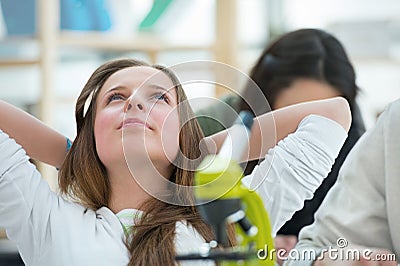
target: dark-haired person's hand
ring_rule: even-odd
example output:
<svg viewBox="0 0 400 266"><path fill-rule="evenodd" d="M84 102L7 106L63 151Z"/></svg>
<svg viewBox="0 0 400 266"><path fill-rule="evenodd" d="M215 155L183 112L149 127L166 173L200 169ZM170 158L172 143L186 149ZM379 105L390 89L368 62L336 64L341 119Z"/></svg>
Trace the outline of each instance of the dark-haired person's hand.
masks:
<svg viewBox="0 0 400 266"><path fill-rule="evenodd" d="M290 251L294 248L298 241L297 237L293 235L277 235L274 240L275 246L275 250L279 251L280 250L285 250L285 254L289 254ZM278 256L277 259L277 263L280 265L282 265L284 261L282 260L284 259ZM278 254L283 254L280 252L278 252Z"/></svg>

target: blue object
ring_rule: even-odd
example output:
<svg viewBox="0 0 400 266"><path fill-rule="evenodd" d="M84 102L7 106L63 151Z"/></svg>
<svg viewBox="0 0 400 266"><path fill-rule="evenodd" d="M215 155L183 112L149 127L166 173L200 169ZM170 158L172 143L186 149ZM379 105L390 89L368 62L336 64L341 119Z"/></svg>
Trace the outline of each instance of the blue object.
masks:
<svg viewBox="0 0 400 266"><path fill-rule="evenodd" d="M67 145L66 150L66 152L69 152L70 148L71 150L72 143L70 139L68 138L66 138Z"/></svg>
<svg viewBox="0 0 400 266"><path fill-rule="evenodd" d="M105 31L109 29L111 25L111 21L108 12L105 7L106 7L106 0L61 0L60 5L61 14L61 18L60 25L61 29L70 30L95 31Z"/></svg>
<svg viewBox="0 0 400 266"><path fill-rule="evenodd" d="M35 13L36 13L35 6L35 0L0 0L3 16L8 35L32 35L36 32Z"/></svg>
<svg viewBox="0 0 400 266"><path fill-rule="evenodd" d="M89 31L105 31L111 28L111 21L107 7L107 0L60 0L60 30L66 30ZM32 36L36 34L36 17L35 0L0 0L4 19L8 35L27 35Z"/></svg>

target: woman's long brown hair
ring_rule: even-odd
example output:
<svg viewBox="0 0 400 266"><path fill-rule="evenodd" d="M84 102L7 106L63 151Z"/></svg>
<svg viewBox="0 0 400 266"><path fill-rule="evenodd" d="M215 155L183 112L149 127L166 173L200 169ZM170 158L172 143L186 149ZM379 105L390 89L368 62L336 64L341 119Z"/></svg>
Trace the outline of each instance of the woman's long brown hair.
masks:
<svg viewBox="0 0 400 266"><path fill-rule="evenodd" d="M125 68L137 66L147 66L156 68L170 77L175 87L177 94L178 109L181 128L179 139L182 154L189 159L195 159L201 156L199 145L203 135L199 125L196 119L184 119L189 117L194 118L193 113L187 101L186 96L176 76L166 68L159 66L151 66L143 62L130 59L121 59L106 63L98 68L89 79L77 100L76 109L77 136L59 172L59 184L61 192L71 198L78 201L85 206L94 210L109 205L110 195L110 184L106 169L97 155L94 134L94 126L97 95L105 82L112 74ZM214 237L211 228L203 222L193 203L186 206L180 206L168 203L152 198L143 204L141 208L145 214L136 222L131 235L127 237L127 247L131 255L129 265L175 265L175 227L177 221L184 221L193 226L206 241L210 241ZM193 185L194 172L186 169L193 169L192 166L183 165L175 168L170 180L179 185L188 186ZM175 202L193 202L192 194L187 191L171 191L171 195L178 197ZM85 113L85 104L89 100L90 105Z"/></svg>

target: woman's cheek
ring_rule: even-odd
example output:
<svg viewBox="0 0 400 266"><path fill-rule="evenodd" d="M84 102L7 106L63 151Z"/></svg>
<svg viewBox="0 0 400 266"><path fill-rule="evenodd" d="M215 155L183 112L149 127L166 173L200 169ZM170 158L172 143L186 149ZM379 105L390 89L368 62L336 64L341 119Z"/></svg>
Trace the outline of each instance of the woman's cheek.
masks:
<svg viewBox="0 0 400 266"><path fill-rule="evenodd" d="M164 151L164 152L166 156L170 162L174 161L179 151L179 135L180 129L179 120L178 116L176 112L172 112L165 118L161 133L161 140Z"/></svg>
<svg viewBox="0 0 400 266"><path fill-rule="evenodd" d="M95 139L96 145L96 149L99 157L103 164L111 163L116 160L118 160L118 156L121 156L122 144L122 135L118 132L117 127L117 119L114 113L98 113L95 121L94 130Z"/></svg>

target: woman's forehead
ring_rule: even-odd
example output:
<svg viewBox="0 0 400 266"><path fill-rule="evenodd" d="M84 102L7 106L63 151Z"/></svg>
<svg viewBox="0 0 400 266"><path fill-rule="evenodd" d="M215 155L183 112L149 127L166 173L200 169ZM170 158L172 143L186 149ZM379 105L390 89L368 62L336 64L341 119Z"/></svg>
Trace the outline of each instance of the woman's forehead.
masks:
<svg viewBox="0 0 400 266"><path fill-rule="evenodd" d="M108 88L121 86L128 87L136 88L142 85L154 85L162 87L166 89L171 89L174 85L172 81L168 75L162 71L148 66L135 66L131 67L125 68L116 72L110 76L104 84L102 90L103 91Z"/></svg>

